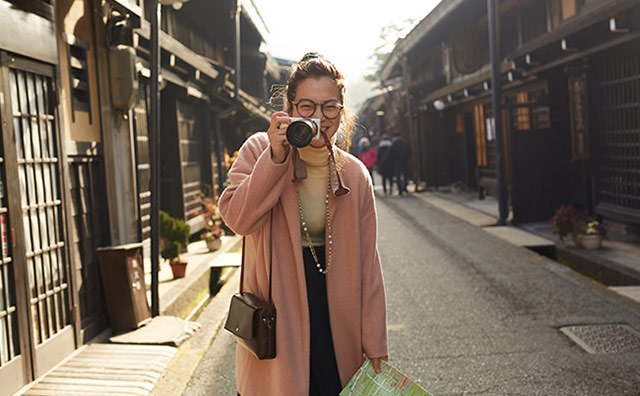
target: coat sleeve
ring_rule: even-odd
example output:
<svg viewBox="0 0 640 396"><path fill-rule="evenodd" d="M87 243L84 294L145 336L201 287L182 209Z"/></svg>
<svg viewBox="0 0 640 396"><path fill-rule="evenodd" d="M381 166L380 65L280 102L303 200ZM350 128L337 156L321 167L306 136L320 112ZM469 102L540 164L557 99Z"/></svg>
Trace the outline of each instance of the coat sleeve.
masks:
<svg viewBox="0 0 640 396"><path fill-rule="evenodd" d="M382 270L377 245L377 217L374 199L373 188L368 178L364 178L367 185L361 201L360 220L361 266L362 276L361 295L362 303L362 345L363 353L368 357L379 357L388 356L387 328L386 317L386 300Z"/></svg>
<svg viewBox="0 0 640 396"><path fill-rule="evenodd" d="M265 219L270 209L276 205L287 181L287 169L289 169L289 162L288 158L281 164L274 163L271 157L268 141L264 132L252 135L243 145L228 175L231 183L224 191L221 196L219 202L220 213L226 224L235 232L241 235L248 235L257 230Z"/></svg>

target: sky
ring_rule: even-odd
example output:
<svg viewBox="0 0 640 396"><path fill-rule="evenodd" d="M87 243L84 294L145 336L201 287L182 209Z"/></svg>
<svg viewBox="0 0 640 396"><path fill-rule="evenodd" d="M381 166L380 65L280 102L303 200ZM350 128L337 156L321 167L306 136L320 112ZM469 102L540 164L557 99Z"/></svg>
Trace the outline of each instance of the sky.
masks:
<svg viewBox="0 0 640 396"><path fill-rule="evenodd" d="M363 76L374 72L374 61L370 57L381 43L380 34L382 28L393 23L401 23L408 19L414 19L416 23L423 19L441 0L394 0L390 1L374 0L253 0L269 31L268 41L261 50L270 52L273 56L298 61L305 53L313 51L318 52L335 64L338 69L345 75L348 105L354 109L369 96L373 95L375 84L364 81Z"/></svg>

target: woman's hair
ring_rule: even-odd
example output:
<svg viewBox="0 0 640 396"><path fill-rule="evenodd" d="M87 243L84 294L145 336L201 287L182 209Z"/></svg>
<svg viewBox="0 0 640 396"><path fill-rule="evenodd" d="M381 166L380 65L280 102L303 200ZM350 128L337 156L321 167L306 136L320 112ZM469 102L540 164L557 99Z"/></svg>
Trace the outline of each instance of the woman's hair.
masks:
<svg viewBox="0 0 640 396"><path fill-rule="evenodd" d="M340 96L340 102L345 106L345 90L344 77L332 63L317 53L313 52L304 55L302 59L293 67L288 83L284 90L286 97L288 109L292 109L292 104L295 99L298 84L308 78L316 78L327 77L333 80L336 84L339 90ZM355 123L355 115L346 106L342 109L340 127L337 133L343 135L338 137L337 141L339 146L347 152L351 144L351 132Z"/></svg>

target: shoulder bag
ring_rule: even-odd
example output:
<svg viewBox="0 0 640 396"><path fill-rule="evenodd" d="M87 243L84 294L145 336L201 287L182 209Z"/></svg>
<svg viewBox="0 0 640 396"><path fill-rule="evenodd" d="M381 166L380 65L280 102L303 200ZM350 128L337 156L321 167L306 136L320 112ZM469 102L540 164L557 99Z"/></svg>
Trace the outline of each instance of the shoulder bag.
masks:
<svg viewBox="0 0 640 396"><path fill-rule="evenodd" d="M245 262L245 251L246 237L243 238L240 287L240 291L232 296L228 317L224 328L232 333L237 343L249 350L257 358L261 360L276 358L276 310L272 300L272 224L270 224L269 259L269 298L267 302L251 293L243 292L243 282ZM273 221L273 209L270 216L270 223Z"/></svg>

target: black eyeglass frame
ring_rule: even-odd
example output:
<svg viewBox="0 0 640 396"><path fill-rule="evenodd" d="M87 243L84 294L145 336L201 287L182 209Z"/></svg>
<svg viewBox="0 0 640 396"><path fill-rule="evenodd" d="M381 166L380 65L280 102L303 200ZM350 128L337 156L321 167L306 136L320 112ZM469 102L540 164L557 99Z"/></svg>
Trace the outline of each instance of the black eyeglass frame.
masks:
<svg viewBox="0 0 640 396"><path fill-rule="evenodd" d="M321 108L321 113L328 119L332 120L338 118L345 106L337 101L338 100L333 99L326 101L323 103L316 103L309 99L302 99L297 102L292 102L299 114L302 115L298 108L298 105L303 102L309 102L314 105L314 109L310 116L315 114L317 107L320 106ZM330 102L336 102L335 104L339 109L339 110L336 116L332 117L327 116L324 112L324 106ZM305 117L310 117L308 116L302 116Z"/></svg>

